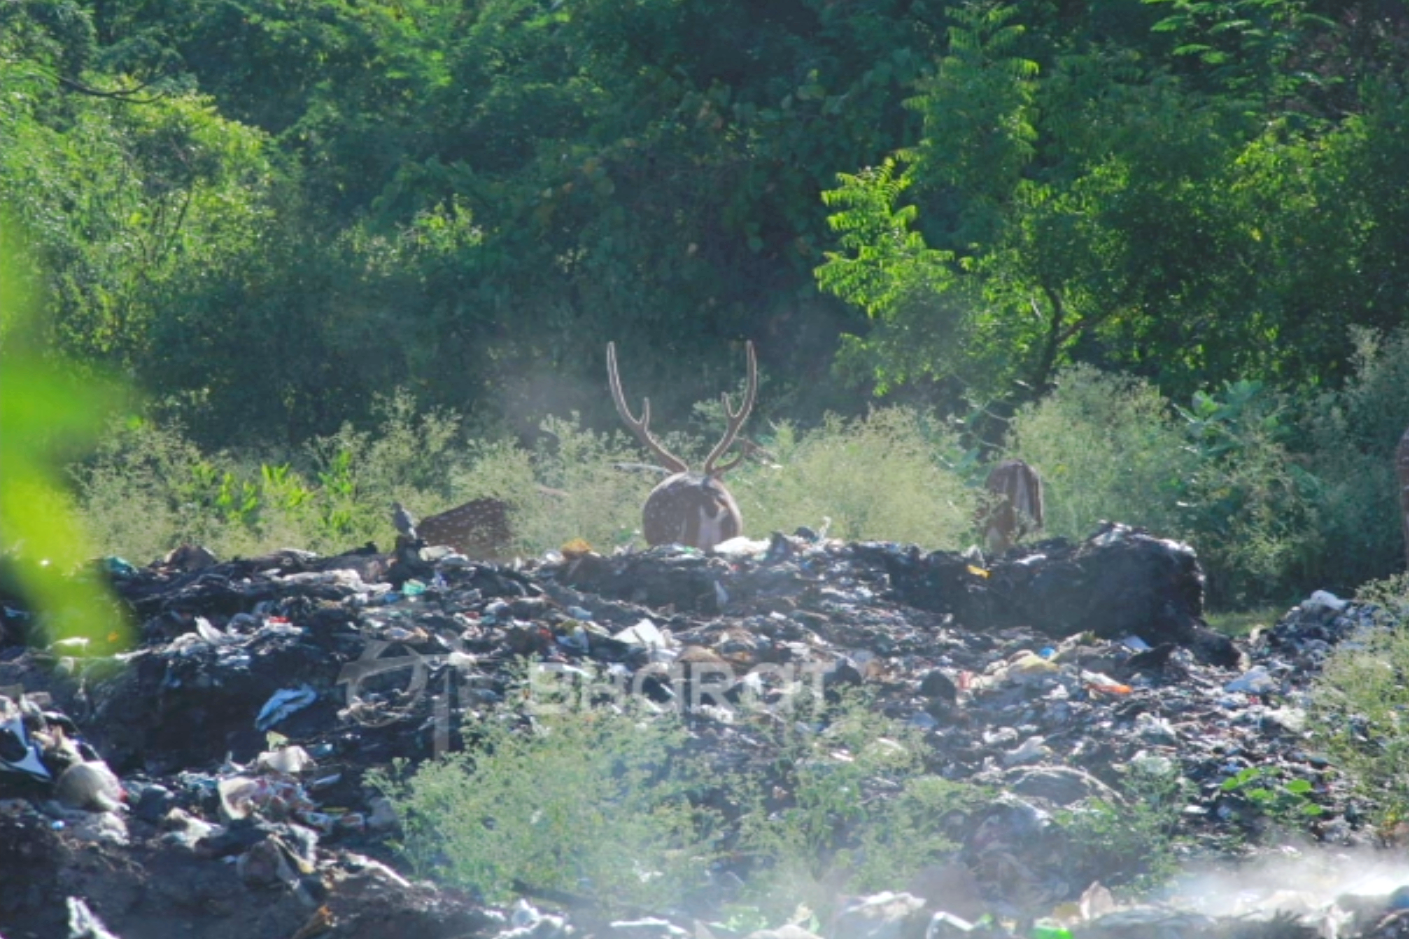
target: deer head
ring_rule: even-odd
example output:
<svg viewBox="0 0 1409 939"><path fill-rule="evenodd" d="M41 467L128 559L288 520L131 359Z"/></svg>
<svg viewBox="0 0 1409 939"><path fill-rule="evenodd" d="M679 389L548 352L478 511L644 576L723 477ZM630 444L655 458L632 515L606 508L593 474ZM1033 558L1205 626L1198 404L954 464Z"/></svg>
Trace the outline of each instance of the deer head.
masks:
<svg viewBox="0 0 1409 939"><path fill-rule="evenodd" d="M1022 535L1040 530L1045 520L1041 479L1033 468L1021 460L1005 460L991 470L985 482L985 488L989 496L987 503L979 512L979 522L984 534L985 545L990 553L996 555L1006 552Z"/></svg>
<svg viewBox="0 0 1409 939"><path fill-rule="evenodd" d="M644 399L641 419L636 419L626 404L618 372L614 342L608 345L607 356L609 383L617 411L641 442L670 474L652 490L643 507L643 534L649 545L677 543L708 551L718 544L743 533L742 515L735 501L722 482L722 476L740 462L746 454L742 453L723 465L715 465L734 442L755 401L757 388L757 369L753 342L747 342L747 385L744 398L737 411L733 409L727 392L721 395L728 424L723 436L710 452L699 471L693 471L680 459L666 450L649 431L650 409L649 398Z"/></svg>

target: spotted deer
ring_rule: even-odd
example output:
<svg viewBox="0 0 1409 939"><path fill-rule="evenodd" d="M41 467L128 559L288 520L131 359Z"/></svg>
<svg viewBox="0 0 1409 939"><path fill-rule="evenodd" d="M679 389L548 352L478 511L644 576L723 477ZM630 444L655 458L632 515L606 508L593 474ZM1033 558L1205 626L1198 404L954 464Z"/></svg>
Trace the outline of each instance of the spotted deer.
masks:
<svg viewBox="0 0 1409 939"><path fill-rule="evenodd" d="M1399 443L1396 452L1396 475L1399 488L1399 502L1401 513L1401 521L1406 547L1406 562L1409 563L1409 430L1406 430Z"/></svg>
<svg viewBox="0 0 1409 939"><path fill-rule="evenodd" d="M1041 530L1044 519L1044 510L1041 478L1032 467L1020 460L1004 460L990 471L985 483L988 499L979 516L980 526L983 531L985 547L991 555L1003 554L1023 535Z"/></svg>
<svg viewBox="0 0 1409 939"><path fill-rule="evenodd" d="M626 403L618 372L615 343L608 344L607 357L609 384L617 412L669 475L650 492L643 508L642 532L649 545L676 543L708 551L720 543L742 534L743 522L739 507L722 482L722 476L745 458L747 450L723 465L715 465L734 443L755 402L757 387L757 368L753 342L746 344L747 360L747 382L744 398L737 411L732 408L729 394L721 394L728 428L710 452L699 471L692 471L686 463L665 449L649 431L650 411L649 398L644 398L640 420L634 417Z"/></svg>
<svg viewBox="0 0 1409 939"><path fill-rule="evenodd" d="M414 524L414 533L425 545L448 545L469 558L489 560L506 558L512 554L513 532L510 521L508 504L501 500L487 497L475 499L441 513L427 517Z"/></svg>

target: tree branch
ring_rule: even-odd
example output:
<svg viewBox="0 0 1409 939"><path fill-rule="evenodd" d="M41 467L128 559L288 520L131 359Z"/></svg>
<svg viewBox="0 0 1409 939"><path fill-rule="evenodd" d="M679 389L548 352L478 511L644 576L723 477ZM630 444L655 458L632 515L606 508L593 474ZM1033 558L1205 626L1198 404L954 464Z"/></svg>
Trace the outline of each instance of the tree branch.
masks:
<svg viewBox="0 0 1409 939"><path fill-rule="evenodd" d="M59 75L57 79L61 85L83 94L95 97L122 101L127 103L142 104L153 103L166 96L164 92L158 92L153 96L142 98L133 97L138 93L152 85L160 75L139 83L133 87L108 91L94 88L74 79Z"/></svg>

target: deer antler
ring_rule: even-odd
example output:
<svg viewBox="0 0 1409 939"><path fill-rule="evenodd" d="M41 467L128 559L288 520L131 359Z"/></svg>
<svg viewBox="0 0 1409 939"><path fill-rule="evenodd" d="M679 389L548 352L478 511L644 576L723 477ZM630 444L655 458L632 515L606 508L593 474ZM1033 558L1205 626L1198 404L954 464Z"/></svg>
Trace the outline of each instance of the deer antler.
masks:
<svg viewBox="0 0 1409 939"><path fill-rule="evenodd" d="M761 446L748 437L738 437L736 441L739 445L740 451L734 458L721 466L715 468L714 475L721 476L733 469L746 459L753 458L771 466L777 467L777 458L772 452Z"/></svg>
<svg viewBox="0 0 1409 939"><path fill-rule="evenodd" d="M614 343L608 345L608 373L613 399L620 416L671 475L656 484L642 508L642 534L651 546L675 543L687 545L703 551L712 551L717 545L743 534L743 519L737 503L721 481L722 474L737 464L738 459L716 468L715 463L734 443L754 404L757 390L757 368L753 343L747 343L748 375L745 397L736 411L727 393L721 397L728 426L723 436L710 453L701 472L692 472L685 463L664 449L649 432L650 400L645 398L641 419L635 419L626 404L619 376Z"/></svg>
<svg viewBox="0 0 1409 939"><path fill-rule="evenodd" d="M750 340L746 345L748 367L747 384L744 398L737 412L731 409L729 393L723 393L721 397L724 411L729 423L723 437L710 452L703 465L702 472L706 475L718 476L737 465L743 455L718 469L714 468L715 461L726 452L733 443L743 424L747 419L755 402L757 389L757 371L754 344Z"/></svg>
<svg viewBox="0 0 1409 939"><path fill-rule="evenodd" d="M616 408L623 420L635 433L642 444L652 451L661 464L674 474L688 471L688 465L665 449L649 432L650 409L649 398L643 398L642 418L638 420L633 417L626 403L618 372L614 342L608 344L607 359L610 386Z"/></svg>

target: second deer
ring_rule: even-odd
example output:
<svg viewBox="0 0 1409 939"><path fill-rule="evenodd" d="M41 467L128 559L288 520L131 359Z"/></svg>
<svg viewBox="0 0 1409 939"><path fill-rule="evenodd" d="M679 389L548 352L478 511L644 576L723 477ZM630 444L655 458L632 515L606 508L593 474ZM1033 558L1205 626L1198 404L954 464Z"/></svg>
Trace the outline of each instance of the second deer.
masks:
<svg viewBox="0 0 1409 939"><path fill-rule="evenodd" d="M477 560L501 560L511 556L514 538L509 505L500 499L486 497L475 499L438 514L417 521L398 503L394 503L394 522L403 540L430 545L444 545Z"/></svg>
<svg viewBox="0 0 1409 939"><path fill-rule="evenodd" d="M644 504L642 531L648 545L676 543L707 551L724 541L743 534L742 515L737 504L722 482L723 475L744 460L745 452L722 465L715 465L734 442L753 406L757 390L757 368L753 342L746 344L747 358L747 384L744 398L737 411L732 409L728 393L722 395L727 427L723 436L710 452L699 471L692 471L686 463L665 449L649 431L650 409L649 398L643 399L643 410L639 420L633 416L625 401L617 367L615 343L608 344L607 357L609 384L618 413L642 443L670 474L653 489Z"/></svg>
<svg viewBox="0 0 1409 939"><path fill-rule="evenodd" d="M979 520L986 548L991 555L999 555L1006 552L1022 535L1040 530L1044 521L1043 491L1041 479L1033 468L1021 460L1005 460L991 470L985 482L988 498L987 504L980 510Z"/></svg>

